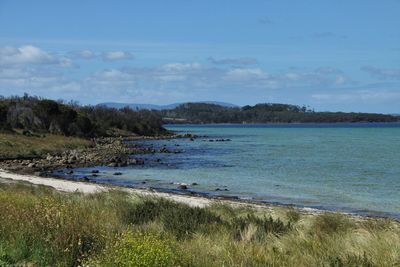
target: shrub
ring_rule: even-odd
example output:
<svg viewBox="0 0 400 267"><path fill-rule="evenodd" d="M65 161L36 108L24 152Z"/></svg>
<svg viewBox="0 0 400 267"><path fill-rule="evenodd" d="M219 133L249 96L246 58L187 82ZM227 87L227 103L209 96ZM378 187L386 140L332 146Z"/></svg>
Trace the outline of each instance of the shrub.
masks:
<svg viewBox="0 0 400 267"><path fill-rule="evenodd" d="M269 234L280 235L285 233L289 231L292 227L290 222L286 224L279 219L274 220L272 217L258 217L252 214L249 214L245 217L239 217L232 220L231 227L233 235L236 240L243 240L242 236L244 232L248 230L249 227L253 227L254 231L251 238L256 240L261 241Z"/></svg>
<svg viewBox="0 0 400 267"><path fill-rule="evenodd" d="M185 260L183 254L178 250L174 239L155 233L149 232L144 232L128 230L116 236L114 243L103 251L100 256L93 260L88 262L88 266L131 266L157 266L161 267L166 266L181 266L188 265Z"/></svg>
<svg viewBox="0 0 400 267"><path fill-rule="evenodd" d="M26 190L13 189L16 191L4 191L0 189L0 234L0 246L6 247L0 250L0 261L15 262L29 261L39 266L57 265L62 266L76 266L83 259L92 253L101 250L107 238L107 230L101 221L105 218L107 213L102 214L92 210L92 206L78 196L70 198L57 194L53 195L48 191L40 190L40 195L35 195L36 189Z"/></svg>
<svg viewBox="0 0 400 267"><path fill-rule="evenodd" d="M125 219L127 222L135 224L141 224L153 221L158 220L162 223L166 230L175 235L179 239L191 236L195 231L204 229L210 227L214 224L223 222L222 221L219 216L206 209L197 207L191 207L187 205L174 202L163 199L152 200L147 199L134 205L127 213Z"/></svg>
<svg viewBox="0 0 400 267"><path fill-rule="evenodd" d="M352 225L348 218L343 215L344 214L328 213L324 213L324 214L317 216L315 221L313 227L314 232L319 236L326 234L330 235L335 233L338 234L343 233L350 229Z"/></svg>
<svg viewBox="0 0 400 267"><path fill-rule="evenodd" d="M295 223L299 221L301 217L300 212L294 209L289 209L286 213L286 215L289 221Z"/></svg>
<svg viewBox="0 0 400 267"><path fill-rule="evenodd" d="M197 207L191 207L187 205L179 204L174 207L169 208L164 210L161 215L161 220L164 226L168 231L172 233L179 239L191 236L194 232L198 231L207 232L222 222L219 216L216 215L206 209Z"/></svg>
<svg viewBox="0 0 400 267"><path fill-rule="evenodd" d="M329 267L375 267L376 265L372 263L370 259L367 256L365 252L364 252L363 256L357 255L347 255L343 257L335 256L337 257L331 257L329 260Z"/></svg>

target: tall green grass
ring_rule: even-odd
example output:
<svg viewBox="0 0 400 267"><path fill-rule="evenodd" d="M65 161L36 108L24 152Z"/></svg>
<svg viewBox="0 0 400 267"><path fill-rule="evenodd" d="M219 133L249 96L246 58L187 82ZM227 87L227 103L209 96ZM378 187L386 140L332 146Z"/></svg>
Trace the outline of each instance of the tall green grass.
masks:
<svg viewBox="0 0 400 267"><path fill-rule="evenodd" d="M400 223L385 219L363 219L332 213L317 215L304 214L294 209L278 207L271 209L244 207L234 207L227 205L215 205L205 208L197 208L159 198L149 198L126 194L119 191L87 195L76 193L61 193L47 188L18 184L0 184L0 266L192 266L400 266Z"/></svg>
<svg viewBox="0 0 400 267"><path fill-rule="evenodd" d="M28 136L16 133L12 134L4 133L0 133L0 159L36 158L43 156L49 153L58 153L66 150L67 149L79 149L87 147L90 145L90 141L80 138L49 134L40 136L36 135L32 136Z"/></svg>

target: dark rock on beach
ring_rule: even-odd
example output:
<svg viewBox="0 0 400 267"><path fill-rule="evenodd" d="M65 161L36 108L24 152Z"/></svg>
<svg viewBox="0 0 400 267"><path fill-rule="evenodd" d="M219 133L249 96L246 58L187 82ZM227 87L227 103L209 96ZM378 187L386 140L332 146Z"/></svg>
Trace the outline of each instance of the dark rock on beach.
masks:
<svg viewBox="0 0 400 267"><path fill-rule="evenodd" d="M189 188L185 185L180 185L179 184L178 189L186 190Z"/></svg>
<svg viewBox="0 0 400 267"><path fill-rule="evenodd" d="M216 187L215 191L230 191L228 189L224 188L225 189L217 188Z"/></svg>

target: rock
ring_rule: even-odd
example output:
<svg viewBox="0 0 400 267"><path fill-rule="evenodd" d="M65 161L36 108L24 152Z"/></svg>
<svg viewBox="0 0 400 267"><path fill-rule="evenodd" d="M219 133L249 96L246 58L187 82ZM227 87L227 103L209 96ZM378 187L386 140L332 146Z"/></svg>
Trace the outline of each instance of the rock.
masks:
<svg viewBox="0 0 400 267"><path fill-rule="evenodd" d="M65 173L69 175L70 175L74 173L73 170L69 170L69 171Z"/></svg>
<svg viewBox="0 0 400 267"><path fill-rule="evenodd" d="M122 161L124 162L120 162L118 165L118 167L124 167L128 166L128 165L127 161Z"/></svg>
<svg viewBox="0 0 400 267"><path fill-rule="evenodd" d="M137 160L133 158L129 158L128 160L128 164L130 165L134 165L137 164Z"/></svg>
<svg viewBox="0 0 400 267"><path fill-rule="evenodd" d="M167 148L163 147L162 150L161 148L159 152L162 153L170 153L170 152Z"/></svg>
<svg viewBox="0 0 400 267"><path fill-rule="evenodd" d="M180 185L179 184L178 189L186 190L189 188L185 185Z"/></svg>
<svg viewBox="0 0 400 267"><path fill-rule="evenodd" d="M92 170L91 172L92 174L99 173L99 170Z"/></svg>
<svg viewBox="0 0 400 267"><path fill-rule="evenodd" d="M38 165L35 163L29 163L27 166L27 167L32 168L36 167Z"/></svg>
<svg viewBox="0 0 400 267"><path fill-rule="evenodd" d="M86 176L84 176L81 180L85 182L89 182L91 180Z"/></svg>
<svg viewBox="0 0 400 267"><path fill-rule="evenodd" d="M95 177L100 176L98 174L94 173L93 172L92 176Z"/></svg>
<svg viewBox="0 0 400 267"><path fill-rule="evenodd" d="M193 185L194 186L198 185L199 184L195 182L191 184Z"/></svg>
<svg viewBox="0 0 400 267"><path fill-rule="evenodd" d="M229 191L229 190L225 188L225 189L216 188L215 191Z"/></svg>
<svg viewBox="0 0 400 267"><path fill-rule="evenodd" d="M120 172L117 172L113 173L113 175L122 175L122 173Z"/></svg>

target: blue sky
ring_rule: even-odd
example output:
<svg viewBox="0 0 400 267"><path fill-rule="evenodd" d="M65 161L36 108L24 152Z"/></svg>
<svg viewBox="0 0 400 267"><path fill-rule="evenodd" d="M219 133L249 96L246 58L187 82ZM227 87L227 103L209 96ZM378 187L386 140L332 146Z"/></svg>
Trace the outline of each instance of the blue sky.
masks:
<svg viewBox="0 0 400 267"><path fill-rule="evenodd" d="M27 93L56 99L76 100L83 104L93 104L112 101L116 102L164 104L177 102L210 100L229 102L240 105L273 102L308 105L318 110L400 113L400 0L279 0L225 1L221 0L119 1L39 1L0 0L0 95L11 95Z"/></svg>

